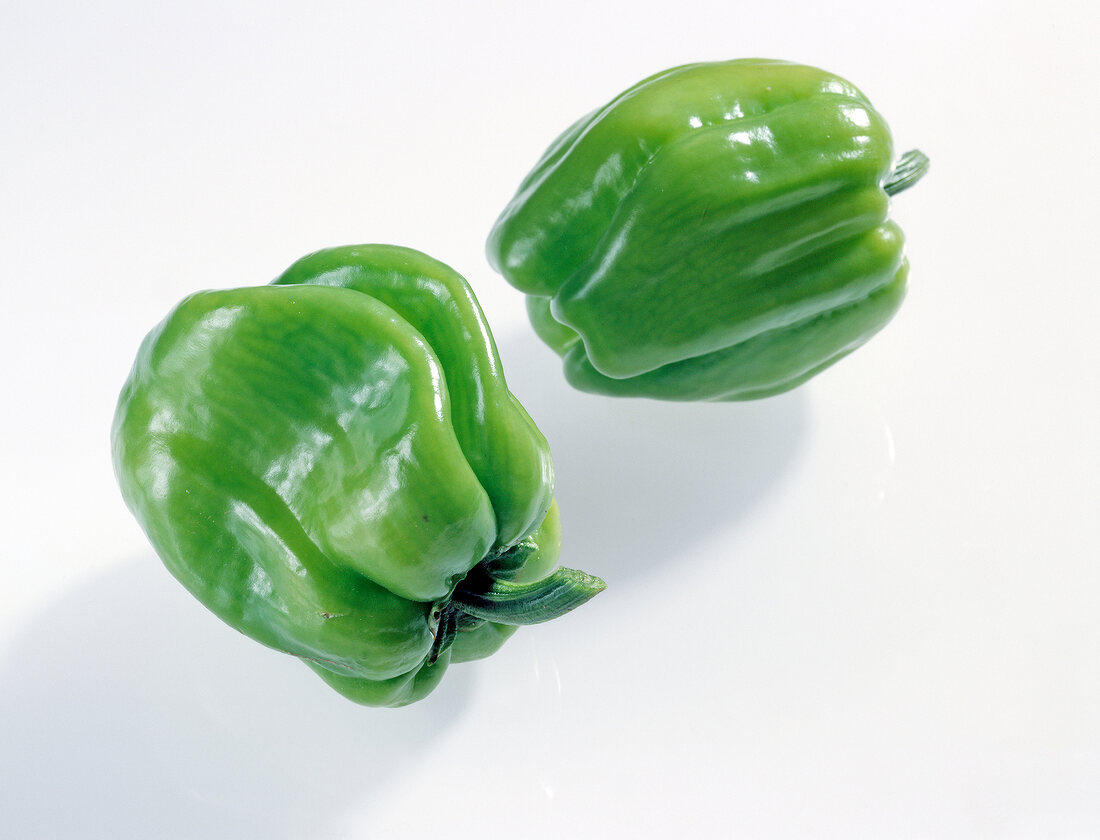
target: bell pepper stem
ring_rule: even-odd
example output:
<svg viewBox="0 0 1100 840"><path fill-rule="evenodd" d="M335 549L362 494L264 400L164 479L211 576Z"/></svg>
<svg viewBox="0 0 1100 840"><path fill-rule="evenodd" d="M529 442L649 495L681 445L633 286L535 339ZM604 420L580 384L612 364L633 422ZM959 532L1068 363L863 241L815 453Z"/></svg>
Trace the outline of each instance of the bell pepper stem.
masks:
<svg viewBox="0 0 1100 840"><path fill-rule="evenodd" d="M930 159L918 150L914 149L903 154L898 160L895 166L883 184L883 189L888 195L893 196L912 186L924 176L930 167Z"/></svg>
<svg viewBox="0 0 1100 840"><path fill-rule="evenodd" d="M434 664L443 651L450 647L457 634L458 613L451 605L444 607L440 615L432 646L428 658L428 665Z"/></svg>
<svg viewBox="0 0 1100 840"><path fill-rule="evenodd" d="M545 622L561 616L585 603L607 587L602 579L574 569L559 568L552 574L538 581L522 584L504 580L493 580L489 586L472 590L459 587L452 596L451 604L467 614L493 622L512 625L527 625Z"/></svg>

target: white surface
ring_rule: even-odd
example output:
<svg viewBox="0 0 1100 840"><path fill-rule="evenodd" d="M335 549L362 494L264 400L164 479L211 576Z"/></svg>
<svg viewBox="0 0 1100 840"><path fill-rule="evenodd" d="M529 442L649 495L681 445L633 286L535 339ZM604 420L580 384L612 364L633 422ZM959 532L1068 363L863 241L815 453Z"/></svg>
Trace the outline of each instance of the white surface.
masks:
<svg viewBox="0 0 1100 840"><path fill-rule="evenodd" d="M1098 25L1093 2L723 2L374 4L8 2L0 10L0 246L4 545L0 565L0 834L14 838L708 837L805 838L1087 838L1100 837L1100 443L1100 284L1096 283ZM179 298L198 288L264 283L304 252L364 240L413 245L453 265L471 280L497 335L510 384L553 443L568 563L605 576L609 591L573 616L522 632L492 660L454 668L429 700L400 711L361 709L341 699L298 663L257 646L219 624L166 575L119 498L109 464L108 431L115 398L141 337ZM843 363L793 394L756 404L684 406L590 398L570 391L524 321L521 298L488 270L481 249L491 223L542 148L573 119L643 76L676 63L753 55L786 58L827 67L860 85L892 124L899 148L921 147L934 161L929 177L893 202L913 263L909 301L885 332Z"/></svg>

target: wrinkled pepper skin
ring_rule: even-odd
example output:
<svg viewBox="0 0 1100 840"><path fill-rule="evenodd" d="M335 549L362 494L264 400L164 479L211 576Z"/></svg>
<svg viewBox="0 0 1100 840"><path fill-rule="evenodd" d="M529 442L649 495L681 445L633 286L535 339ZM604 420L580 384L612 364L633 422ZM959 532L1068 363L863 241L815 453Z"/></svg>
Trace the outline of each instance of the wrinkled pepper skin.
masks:
<svg viewBox="0 0 1100 840"><path fill-rule="evenodd" d="M648 78L574 124L549 147L497 221L486 246L490 263L528 297L528 312L538 335L563 358L566 378L581 391L672 400L744 400L770 396L794 388L864 343L890 320L904 297L908 269L901 230L888 219L889 196L919 179L928 161L918 152L909 153L897 170L889 127L859 90L839 77L811 67L773 60L752 59L678 67Z"/></svg>
<svg viewBox="0 0 1100 840"><path fill-rule="evenodd" d="M463 278L445 265L411 249L375 245L328 249L303 258L269 286L200 292L185 299L145 338L119 400L112 432L113 460L123 496L171 574L225 622L261 643L298 657L343 695L366 705L398 706L420 699L435 687L449 663L490 655L515 628L458 612L451 601L475 578L485 587L553 579L560 543L551 458L545 439L507 388L493 341L478 304ZM451 634L441 644L442 616L451 617Z"/></svg>

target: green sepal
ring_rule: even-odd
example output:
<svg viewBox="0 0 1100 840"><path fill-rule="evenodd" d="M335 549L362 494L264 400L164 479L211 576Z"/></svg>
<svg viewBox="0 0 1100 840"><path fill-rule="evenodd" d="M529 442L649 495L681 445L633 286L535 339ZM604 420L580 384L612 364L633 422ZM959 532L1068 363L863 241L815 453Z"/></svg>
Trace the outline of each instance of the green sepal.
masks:
<svg viewBox="0 0 1100 840"><path fill-rule="evenodd" d="M914 149L907 152L900 157L894 168L883 184L883 189L888 195L893 196L914 185L925 175L930 167L930 159L919 150Z"/></svg>
<svg viewBox="0 0 1100 840"><path fill-rule="evenodd" d="M559 568L549 576L533 583L517 583L501 580L494 581L487 589L471 591L458 588L450 601L454 606L471 615L496 623L522 626L545 622L564 615L587 602L606 588L606 584L602 579L575 569Z"/></svg>

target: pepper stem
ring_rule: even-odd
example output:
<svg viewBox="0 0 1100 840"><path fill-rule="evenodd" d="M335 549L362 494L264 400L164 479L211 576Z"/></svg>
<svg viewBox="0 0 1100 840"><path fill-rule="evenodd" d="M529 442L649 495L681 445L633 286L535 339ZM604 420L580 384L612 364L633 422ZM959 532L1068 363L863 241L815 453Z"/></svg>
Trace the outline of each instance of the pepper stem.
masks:
<svg viewBox="0 0 1100 840"><path fill-rule="evenodd" d="M578 570L561 568L545 578L531 583L520 584L505 580L493 580L489 586L467 589L460 586L452 596L451 604L467 614L493 622L512 625L526 625L540 623L557 618L582 605L607 587L603 580Z"/></svg>
<svg viewBox="0 0 1100 840"><path fill-rule="evenodd" d="M432 646L429 653L428 664L434 664L443 651L450 647L457 634L458 612L448 604L440 613L438 626L436 630Z"/></svg>
<svg viewBox="0 0 1100 840"><path fill-rule="evenodd" d="M930 159L917 149L906 152L901 156L883 184L883 189L888 195L892 196L912 186L924 176L930 167Z"/></svg>

